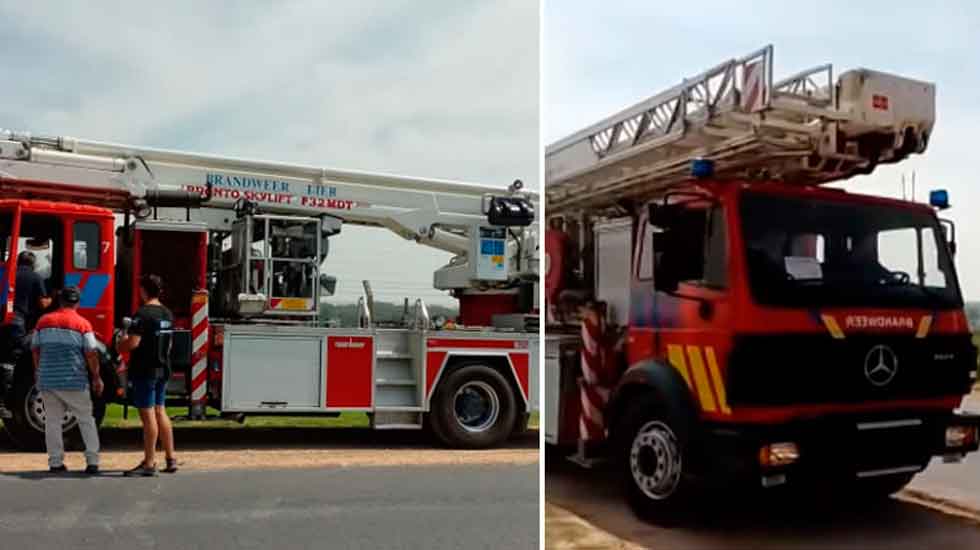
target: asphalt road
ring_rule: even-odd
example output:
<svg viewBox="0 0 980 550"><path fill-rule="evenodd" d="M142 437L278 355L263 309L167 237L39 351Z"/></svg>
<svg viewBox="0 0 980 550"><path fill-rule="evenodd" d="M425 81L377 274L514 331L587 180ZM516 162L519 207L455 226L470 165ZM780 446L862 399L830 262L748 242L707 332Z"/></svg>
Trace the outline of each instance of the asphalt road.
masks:
<svg viewBox="0 0 980 550"><path fill-rule="evenodd" d="M100 478L52 477L45 473L0 474L0 498L5 510L0 516L0 547L15 549L93 548L98 550L168 548L221 550L227 548L291 549L296 548L483 548L536 549L538 545L538 465L438 466L387 468L349 468L203 472L185 472L157 478L129 479L110 471Z"/></svg>
<svg viewBox="0 0 980 550"><path fill-rule="evenodd" d="M789 549L806 548L903 549L940 548L951 550L980 548L980 525L912 504L893 499L873 507L863 507L845 502L816 502L797 496L758 495L747 498L741 495L721 494L709 509L703 509L685 526L662 528L637 520L622 498L616 476L608 470L585 471L566 461L551 457L546 466L546 497L547 501L562 507L615 536L643 547L657 549ZM546 533L546 544L551 535Z"/></svg>

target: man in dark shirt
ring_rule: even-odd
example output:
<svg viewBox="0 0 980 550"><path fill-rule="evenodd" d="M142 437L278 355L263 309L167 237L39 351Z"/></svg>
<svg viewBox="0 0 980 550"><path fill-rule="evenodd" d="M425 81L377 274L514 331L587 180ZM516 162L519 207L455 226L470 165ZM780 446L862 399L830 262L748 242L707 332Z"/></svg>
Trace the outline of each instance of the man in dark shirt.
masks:
<svg viewBox="0 0 980 550"><path fill-rule="evenodd" d="M130 352L129 375L133 384L133 403L139 411L143 427L144 459L137 467L124 473L128 476L155 476L157 472L155 453L158 436L165 451L166 461L164 472L172 473L177 471L172 426L165 408L165 392L169 376L169 349L161 349L170 345L170 339L160 337L161 331L168 332L172 329L173 315L159 300L164 287L161 278L155 275L147 275L140 280L140 291L143 304L134 315L132 327L118 346L119 353Z"/></svg>
<svg viewBox="0 0 980 550"><path fill-rule="evenodd" d="M35 255L31 252L25 251L18 254L15 286L16 290L14 298L14 323L23 328L25 334L33 329L36 324L42 310L47 307L48 298L43 279L35 270Z"/></svg>

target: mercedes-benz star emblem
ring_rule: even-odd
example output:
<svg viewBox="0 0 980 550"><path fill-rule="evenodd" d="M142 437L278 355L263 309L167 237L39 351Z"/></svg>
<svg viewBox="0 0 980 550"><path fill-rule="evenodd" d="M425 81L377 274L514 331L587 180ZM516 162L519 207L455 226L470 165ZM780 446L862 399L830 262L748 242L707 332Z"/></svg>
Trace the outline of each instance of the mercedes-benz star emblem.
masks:
<svg viewBox="0 0 980 550"><path fill-rule="evenodd" d="M898 365L898 360L892 349L883 345L875 345L868 353L865 358L864 365L864 373L867 379L875 386L884 386L891 382L897 373Z"/></svg>

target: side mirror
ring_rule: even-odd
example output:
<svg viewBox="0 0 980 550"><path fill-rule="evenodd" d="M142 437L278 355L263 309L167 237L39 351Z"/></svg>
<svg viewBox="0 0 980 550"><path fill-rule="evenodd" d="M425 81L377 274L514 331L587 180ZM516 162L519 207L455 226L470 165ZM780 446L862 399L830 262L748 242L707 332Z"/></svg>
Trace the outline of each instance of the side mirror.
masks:
<svg viewBox="0 0 980 550"><path fill-rule="evenodd" d="M955 233L955 225L951 220L945 219L939 219L944 237L948 245L951 255L955 257L957 248L956 244Z"/></svg>
<svg viewBox="0 0 980 550"><path fill-rule="evenodd" d="M650 203L648 213L649 223L656 227L668 230L674 226L680 213L680 206L676 204Z"/></svg>
<svg viewBox="0 0 980 550"><path fill-rule="evenodd" d="M653 240L653 258L654 262L653 271L653 282L655 290L672 293L677 291L679 284L679 274L676 269L677 263L674 252L676 245L676 234L669 230L659 233L654 233Z"/></svg>
<svg viewBox="0 0 980 550"><path fill-rule="evenodd" d="M333 296L335 292L336 288L337 279L333 276L325 274L320 274L319 281L323 296L324 295L329 296Z"/></svg>

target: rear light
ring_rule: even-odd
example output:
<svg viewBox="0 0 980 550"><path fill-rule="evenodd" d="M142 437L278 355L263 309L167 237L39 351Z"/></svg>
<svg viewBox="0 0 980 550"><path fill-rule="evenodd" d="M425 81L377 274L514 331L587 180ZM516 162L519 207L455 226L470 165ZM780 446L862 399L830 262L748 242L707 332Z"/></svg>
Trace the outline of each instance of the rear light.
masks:
<svg viewBox="0 0 980 550"><path fill-rule="evenodd" d="M799 461L800 453L797 444L792 442L781 442L767 445L760 448L759 457L760 466L767 468L785 466Z"/></svg>
<svg viewBox="0 0 980 550"><path fill-rule="evenodd" d="M950 449L969 448L976 444L978 437L976 426L950 426L946 428L945 441L946 447Z"/></svg>

